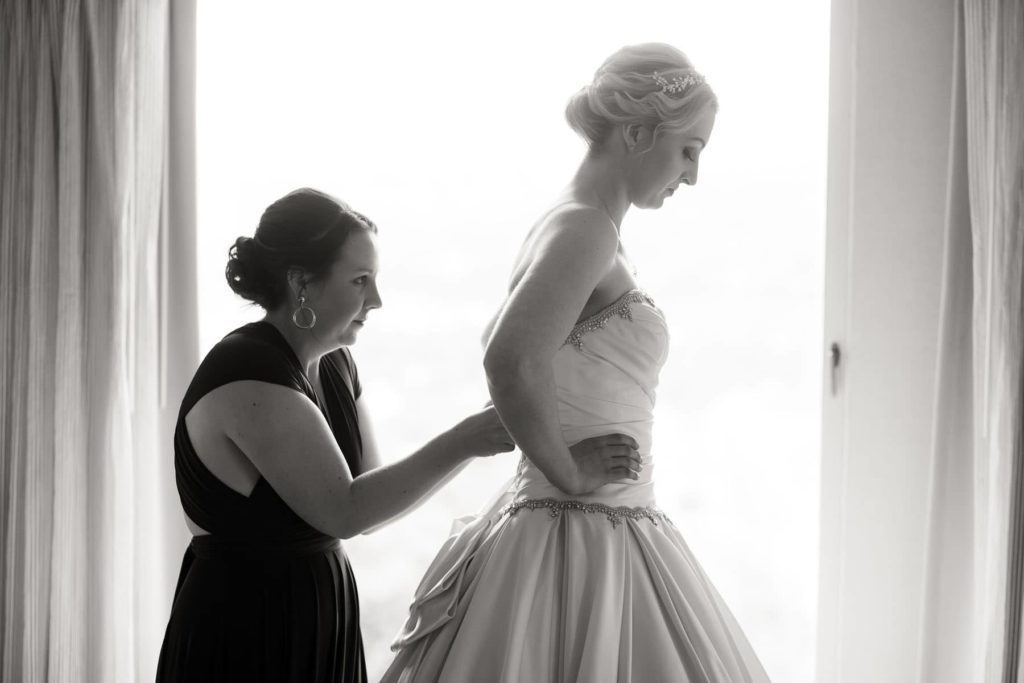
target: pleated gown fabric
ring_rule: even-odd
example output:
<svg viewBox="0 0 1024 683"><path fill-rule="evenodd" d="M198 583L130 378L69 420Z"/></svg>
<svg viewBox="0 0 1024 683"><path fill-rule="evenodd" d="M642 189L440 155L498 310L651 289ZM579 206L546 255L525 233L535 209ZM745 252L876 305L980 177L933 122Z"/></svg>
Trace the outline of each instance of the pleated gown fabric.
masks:
<svg viewBox="0 0 1024 683"><path fill-rule="evenodd" d="M218 480L200 461L189 438L184 419L193 406L210 391L234 381L253 380L283 385L305 394L321 408L354 476L361 472L361 443L355 402L361 392L355 365L345 348L324 357L319 366L325 401L314 392L288 343L271 324L259 321L234 330L212 349L199 367L182 403L174 436L176 481L182 505L189 517L211 535L195 537L186 549L158 664L158 683L227 681L329 683L364 683L366 679L356 582L339 540L324 534L304 522L261 477L249 496L241 495Z"/></svg>
<svg viewBox="0 0 1024 683"><path fill-rule="evenodd" d="M625 433L637 439L644 466L640 480L609 484L586 496L569 496L551 484L528 459L521 459L518 473L480 514L460 520L426 573L413 599L408 620L392 645L395 657L382 683L521 683L764 683L769 680L741 628L671 521L657 508L653 487L652 427L657 377L668 353L668 329L661 312L642 290L630 290L607 308L577 324L553 361L560 423L567 445L600 434Z"/></svg>

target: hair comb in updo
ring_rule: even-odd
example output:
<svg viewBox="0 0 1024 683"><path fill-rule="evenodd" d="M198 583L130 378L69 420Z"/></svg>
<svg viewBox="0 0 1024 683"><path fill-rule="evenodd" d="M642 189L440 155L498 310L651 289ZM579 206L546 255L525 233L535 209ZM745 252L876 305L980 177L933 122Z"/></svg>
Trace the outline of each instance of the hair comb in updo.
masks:
<svg viewBox="0 0 1024 683"><path fill-rule="evenodd" d="M683 76L674 76L671 81L667 79L658 72L654 72L651 76L660 87L663 94L681 94L688 88L704 82L704 77L695 72L690 72Z"/></svg>

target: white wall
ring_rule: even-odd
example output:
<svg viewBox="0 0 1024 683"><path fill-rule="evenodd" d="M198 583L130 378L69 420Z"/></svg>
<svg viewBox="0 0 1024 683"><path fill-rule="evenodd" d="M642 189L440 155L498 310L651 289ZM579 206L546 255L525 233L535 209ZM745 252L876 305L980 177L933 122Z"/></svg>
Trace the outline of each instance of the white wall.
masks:
<svg viewBox="0 0 1024 683"><path fill-rule="evenodd" d="M950 152L950 123L954 74L955 0L832 0L832 14L825 345L838 340L844 352L838 393L831 397L826 380L823 433L818 680L880 683L920 681L920 638L925 593L922 581L927 545L928 496L939 319L939 303Z"/></svg>

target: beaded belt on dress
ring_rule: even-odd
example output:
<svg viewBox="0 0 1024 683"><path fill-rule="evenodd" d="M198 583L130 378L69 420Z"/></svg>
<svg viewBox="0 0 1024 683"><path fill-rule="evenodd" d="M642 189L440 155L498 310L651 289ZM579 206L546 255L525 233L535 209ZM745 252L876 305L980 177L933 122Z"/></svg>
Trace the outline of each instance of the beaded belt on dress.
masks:
<svg viewBox="0 0 1024 683"><path fill-rule="evenodd" d="M500 515L514 516L522 509L534 510L539 509L549 509L551 517L557 517L567 511L604 514L611 523L614 529L624 519L629 519L635 521L646 519L657 526L660 521L670 521L666 514L656 507L614 507L599 503L591 503L574 500L564 500L549 498L542 499L526 499L513 502L507 505L500 511Z"/></svg>
<svg viewBox="0 0 1024 683"><path fill-rule="evenodd" d="M209 559L283 560L333 552L341 547L339 539L325 536L310 538L268 541L257 539L240 539L222 538L211 533L210 535L193 536L190 546L197 557Z"/></svg>

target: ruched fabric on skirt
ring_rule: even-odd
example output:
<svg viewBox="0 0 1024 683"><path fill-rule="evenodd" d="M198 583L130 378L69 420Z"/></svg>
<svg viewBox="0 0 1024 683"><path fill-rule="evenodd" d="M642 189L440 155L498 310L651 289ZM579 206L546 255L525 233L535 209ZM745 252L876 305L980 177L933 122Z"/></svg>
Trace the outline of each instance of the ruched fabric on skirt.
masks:
<svg viewBox="0 0 1024 683"><path fill-rule="evenodd" d="M656 508L610 507L572 501L525 500L509 507L501 498L488 512L461 520L426 574L413 600L408 621L391 647L397 654L381 683L515 683L523 681L534 683L768 683L767 676L742 631L675 526Z"/></svg>

